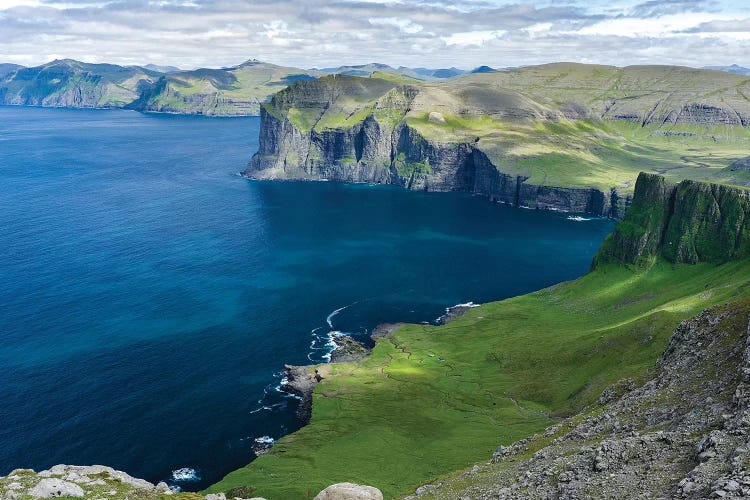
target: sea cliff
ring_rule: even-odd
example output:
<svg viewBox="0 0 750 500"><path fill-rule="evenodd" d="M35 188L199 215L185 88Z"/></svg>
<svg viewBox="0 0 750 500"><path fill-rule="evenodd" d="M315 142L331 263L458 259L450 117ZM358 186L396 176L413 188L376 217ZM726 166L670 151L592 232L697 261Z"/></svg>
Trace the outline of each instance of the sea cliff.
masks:
<svg viewBox="0 0 750 500"><path fill-rule="evenodd" d="M750 256L750 193L745 189L715 184L686 180L676 184L669 183L661 176L641 173L638 178L634 200L625 219L605 241L594 261L594 266L608 262L624 262L632 264L648 264L661 257L673 263L721 263Z"/></svg>
<svg viewBox="0 0 750 500"><path fill-rule="evenodd" d="M748 82L724 79L724 75L685 68L645 67L618 68L560 64L463 77L440 83L417 82L379 73L369 78L334 76L298 82L278 93L260 108L261 126L258 151L250 161L244 175L254 179L313 180L392 184L415 190L468 192L519 207L558 210L620 219L629 206L638 172L661 173L672 183L688 178L745 184L749 181L743 169L737 169L739 145L749 142L745 127L750 120L750 107L714 85L727 84L738 90ZM691 88L679 93L665 91L672 88ZM545 86L548 79L557 82L554 87Z"/></svg>
<svg viewBox="0 0 750 500"><path fill-rule="evenodd" d="M526 208L556 210L619 218L629 205L629 195L621 196L615 187L606 192L597 188L541 185L530 182L528 176L503 173L474 142L442 143L430 140L406 122L393 123L373 115L348 128L337 130L304 130L294 124L289 118L270 111L272 105L261 107L261 127L258 152L253 156L244 175L254 179L293 180L326 180L359 183L391 184L414 190L445 192L462 191L488 197L490 200ZM409 88L394 90L408 96Z"/></svg>

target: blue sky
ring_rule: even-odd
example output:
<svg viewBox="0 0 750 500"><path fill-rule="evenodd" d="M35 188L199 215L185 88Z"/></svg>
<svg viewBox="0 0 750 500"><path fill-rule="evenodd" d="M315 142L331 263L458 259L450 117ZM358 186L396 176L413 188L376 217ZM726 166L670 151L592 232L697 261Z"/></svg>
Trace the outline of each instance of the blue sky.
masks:
<svg viewBox="0 0 750 500"><path fill-rule="evenodd" d="M725 0L546 0L537 2L486 0L280 0L0 0L0 61L34 66L58 57L124 64L171 64L186 68L233 65L251 58L306 68L373 62L411 66L471 68L483 64L499 67L566 61L620 65L641 64L678 64L694 66L737 64L750 66L750 3Z"/></svg>

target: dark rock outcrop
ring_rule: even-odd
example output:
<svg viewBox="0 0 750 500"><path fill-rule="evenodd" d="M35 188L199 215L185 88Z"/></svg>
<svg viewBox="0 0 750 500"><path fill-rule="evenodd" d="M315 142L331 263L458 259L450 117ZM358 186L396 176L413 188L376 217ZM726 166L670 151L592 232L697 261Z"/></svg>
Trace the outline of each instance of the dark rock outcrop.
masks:
<svg viewBox="0 0 750 500"><path fill-rule="evenodd" d="M381 338L385 338L402 326L406 325L406 323L383 323L376 326L373 330L370 336L371 340L375 342L376 341Z"/></svg>
<svg viewBox="0 0 750 500"><path fill-rule="evenodd" d="M632 203L625 217L606 240L594 260L593 267L606 262L623 262L632 264L647 265L660 256L674 263L724 262L750 255L750 191L736 187L686 180L676 185L668 183L662 176L641 173L638 178Z"/></svg>
<svg viewBox="0 0 750 500"><path fill-rule="evenodd" d="M300 366L284 365L284 379L280 388L286 392L300 397L300 403L296 411L297 416L305 423L309 422L312 414L312 402L313 392L318 382L322 379L315 368L311 366Z"/></svg>
<svg viewBox="0 0 750 500"><path fill-rule="evenodd" d="M370 351L366 346L346 335L342 335L334 338L333 341L336 345L335 349L331 352L330 362L334 363L339 362L346 362L355 361L363 359L368 355Z"/></svg>
<svg viewBox="0 0 750 500"><path fill-rule="evenodd" d="M741 171L750 170L750 157L745 157L747 158L742 158L735 161L730 165L730 171Z"/></svg>

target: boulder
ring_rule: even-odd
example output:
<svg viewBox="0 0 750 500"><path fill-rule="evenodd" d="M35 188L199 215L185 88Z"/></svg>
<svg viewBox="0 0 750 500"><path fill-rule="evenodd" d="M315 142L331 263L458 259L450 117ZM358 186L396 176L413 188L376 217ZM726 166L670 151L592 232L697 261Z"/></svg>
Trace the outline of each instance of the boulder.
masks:
<svg viewBox="0 0 750 500"><path fill-rule="evenodd" d="M383 494L379 489L369 486L353 484L354 483L337 483L326 488L317 495L314 500L383 500Z"/></svg>
<svg viewBox="0 0 750 500"><path fill-rule="evenodd" d="M428 116L428 120L431 122L440 124L444 124L446 121L442 113L436 112L432 111L434 112L430 112Z"/></svg>
<svg viewBox="0 0 750 500"><path fill-rule="evenodd" d="M84 497L84 491L79 485L56 478L44 478L33 488L29 491L29 495L38 498L73 497Z"/></svg>

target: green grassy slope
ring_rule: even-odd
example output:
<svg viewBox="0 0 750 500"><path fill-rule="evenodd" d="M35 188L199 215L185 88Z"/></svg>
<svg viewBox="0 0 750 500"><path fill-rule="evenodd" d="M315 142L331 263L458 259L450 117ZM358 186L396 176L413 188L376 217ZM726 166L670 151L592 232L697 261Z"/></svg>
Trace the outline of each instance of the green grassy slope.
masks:
<svg viewBox="0 0 750 500"><path fill-rule="evenodd" d="M309 498L329 484L347 480L377 486L389 497L402 495L439 476L489 458L494 448L539 432L556 420L595 402L605 387L624 377L639 378L652 366L678 323L705 308L750 293L750 265L743 261L717 266L709 264L672 266L664 261L645 271L613 265L605 266L576 281L520 297L481 306L444 327L413 325L397 330L391 338L379 341L369 359L358 363L324 366L324 379L315 390L312 423L276 443L271 453L232 473L208 491L223 491L243 485L256 486L258 494L270 499Z"/></svg>
<svg viewBox="0 0 750 500"><path fill-rule="evenodd" d="M349 129L371 116L389 127L402 122L433 143L447 144L468 143L481 150L502 173L526 177L529 184L569 187L594 187L606 192L613 187L626 194L631 194L637 173L644 170L662 174L673 182L688 178L741 185L750 185L749 170L730 170L730 165L750 152L750 78L723 72L664 66L617 67L561 63L498 72L466 75L443 82L420 82L392 75L375 74L370 78L343 77L321 79L313 85L294 86L266 108L276 117L286 117L304 133ZM442 119L430 119L430 113L439 115ZM367 98L361 88L372 90Z"/></svg>
<svg viewBox="0 0 750 500"><path fill-rule="evenodd" d="M156 111L178 113L194 113L216 115L258 115L260 103L266 102L273 95L296 81L313 79L322 73L318 72L274 65L256 61L249 61L236 67L220 69L201 69L190 71L183 71L166 75L153 91L138 103L137 108L147 111Z"/></svg>
<svg viewBox="0 0 750 500"><path fill-rule="evenodd" d="M486 461L496 447L534 434L559 419L595 405L604 388L626 377L639 381L644 379L679 322L713 305L750 295L750 261L714 259L694 265L674 264L661 255L669 254L656 234L652 255L642 266L627 265L617 258L599 259L597 268L582 278L530 294L477 307L445 326L407 325L377 343L371 356L361 362L318 366L324 380L316 387L311 424L276 443L269 454L230 474L208 491L224 491L250 485L267 499L307 498L331 483L350 481L378 486L389 498L407 494L419 485L479 461ZM670 227L708 217L700 239L732 229L744 235L743 228L736 229L730 208L713 221L713 212L683 212L670 196L654 197L650 202L665 215L661 218L640 212L629 214L619 227L622 243L637 249L643 234L627 227L659 230L669 220ZM649 195L667 184L652 176L640 176L638 193ZM743 204L748 194L742 190L723 190L724 208ZM708 200L717 189L687 188L685 183L677 193ZM650 200L635 200L644 209ZM603 252L611 252L611 237ZM736 240L745 248L747 239Z"/></svg>

